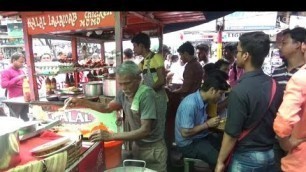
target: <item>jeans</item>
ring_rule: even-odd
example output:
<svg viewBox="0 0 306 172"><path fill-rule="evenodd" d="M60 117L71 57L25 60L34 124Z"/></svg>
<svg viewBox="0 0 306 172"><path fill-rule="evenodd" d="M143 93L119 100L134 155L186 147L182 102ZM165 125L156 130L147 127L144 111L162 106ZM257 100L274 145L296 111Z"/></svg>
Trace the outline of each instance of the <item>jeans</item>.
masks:
<svg viewBox="0 0 306 172"><path fill-rule="evenodd" d="M271 149L267 151L257 151L241 152L236 152L234 153L230 164L228 168L228 172L275 172L275 164L274 153L273 149Z"/></svg>
<svg viewBox="0 0 306 172"><path fill-rule="evenodd" d="M208 163L210 167L214 167L216 164L220 147L221 147L222 137L222 135L216 133L212 133L207 136L203 138L195 140L189 145L184 147L178 147L178 150L182 153L184 157L200 159Z"/></svg>
<svg viewBox="0 0 306 172"><path fill-rule="evenodd" d="M281 172L282 171L281 168L281 159L286 156L286 152L283 150L282 149L280 146L278 141L274 143L273 147L275 158L275 162L276 170L277 172Z"/></svg>

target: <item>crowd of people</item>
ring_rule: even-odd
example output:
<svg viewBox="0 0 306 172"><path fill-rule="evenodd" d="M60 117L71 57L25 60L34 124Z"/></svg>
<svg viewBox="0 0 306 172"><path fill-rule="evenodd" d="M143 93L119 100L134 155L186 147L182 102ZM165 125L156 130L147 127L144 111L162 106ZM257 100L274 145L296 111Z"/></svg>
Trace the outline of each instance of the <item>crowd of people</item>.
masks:
<svg viewBox="0 0 306 172"><path fill-rule="evenodd" d="M211 169L218 172L227 171L302 171L306 170L303 161L305 157L305 142L306 138L304 130L305 98L305 84L304 80L306 73L305 67L306 31L303 27L284 30L280 51L285 63L274 71L272 77L265 74L261 68L265 58L269 54L270 44L269 36L262 32L253 32L242 34L237 44L229 44L224 47L224 57L215 63L208 63L206 46L200 45L195 47L189 42L184 43L178 48L179 58L168 51L157 53L150 51L150 39L148 35L141 33L135 36L132 40L134 54L145 57L138 65L130 59L131 50L125 50L125 61L117 67L116 78L121 90L117 93L116 98L107 105L74 98L69 107L84 106L103 112L123 109L126 122L130 125L130 129L120 133L108 133L104 131L98 131L91 135L90 140L95 141L124 140L133 142L133 158L145 160L148 168L158 171L167 171L167 164L169 144L174 140L179 151L186 157L200 159L208 163ZM174 76L172 67L183 69L180 83L173 83L176 87L171 87ZM226 119L225 127L222 132L214 130L220 123L222 118ZM216 107L214 111L209 110L212 105ZM174 121L170 121L174 113ZM172 132L174 138L170 137ZM194 54L197 49L197 56Z"/></svg>
<svg viewBox="0 0 306 172"><path fill-rule="evenodd" d="M133 49L124 50L124 62L116 67L116 79L120 88L114 100L107 104L76 98L72 99L68 107L87 107L105 113L114 111L123 110L124 116L125 131L117 133L111 133L101 130L96 131L89 136L91 141L125 140L131 143L133 158L146 161L147 167L160 172L167 171L167 161L170 147L174 141L178 149L184 157L200 159L208 163L211 169L217 172L228 171L236 172L252 171L256 172L287 171L306 171L306 166L303 162L306 158L306 135L305 131L306 107L306 84L304 80L306 76L306 29L299 27L282 31L282 41L279 48L284 64L274 70L272 76L268 76L263 72L262 67L265 57L269 54L270 44L269 36L263 32L251 32L240 35L238 43L229 43L223 49L223 58L214 63L210 62L208 56L209 47L203 44L194 47L188 40L177 49L178 55L171 54L167 46L163 46L160 52L156 53L150 50L151 43L148 35L144 33L139 33L132 38ZM22 94L21 83L24 75L20 70L25 61L23 54L13 54L12 59L12 65L1 73L1 86L7 89L9 98ZM48 53L41 55L40 61L52 61L51 57ZM221 131L215 129L225 119L225 128ZM144 57L138 64L134 62L134 56Z"/></svg>

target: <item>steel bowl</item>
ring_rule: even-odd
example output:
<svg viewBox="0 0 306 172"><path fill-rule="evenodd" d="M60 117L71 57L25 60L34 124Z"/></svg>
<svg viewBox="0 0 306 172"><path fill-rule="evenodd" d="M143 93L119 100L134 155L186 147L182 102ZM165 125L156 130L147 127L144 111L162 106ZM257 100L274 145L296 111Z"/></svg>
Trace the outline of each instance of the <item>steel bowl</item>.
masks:
<svg viewBox="0 0 306 172"><path fill-rule="evenodd" d="M105 172L157 172L157 171L146 168L146 162L142 160L137 160L127 159L123 161L123 167L118 167L106 170ZM134 166L126 166L126 163L135 163L133 164L138 163L136 164L142 163L143 165L142 167Z"/></svg>
<svg viewBox="0 0 306 172"><path fill-rule="evenodd" d="M21 160L19 153L19 148L20 144L19 139L19 130L20 126L23 126L23 120L17 118L11 117L0 117L0 171L4 170L17 165Z"/></svg>
<svg viewBox="0 0 306 172"><path fill-rule="evenodd" d="M103 81L103 95L105 96L112 97L116 96L116 82L115 78L105 78Z"/></svg>
<svg viewBox="0 0 306 172"><path fill-rule="evenodd" d="M59 101L58 95L54 94L50 95L47 95L46 98L48 101Z"/></svg>
<svg viewBox="0 0 306 172"><path fill-rule="evenodd" d="M118 167L111 169L106 170L105 172L158 172L144 167L127 166L124 167Z"/></svg>
<svg viewBox="0 0 306 172"><path fill-rule="evenodd" d="M83 83L83 91L85 96L88 97L93 97L103 95L103 82L99 81L91 81L93 82Z"/></svg>

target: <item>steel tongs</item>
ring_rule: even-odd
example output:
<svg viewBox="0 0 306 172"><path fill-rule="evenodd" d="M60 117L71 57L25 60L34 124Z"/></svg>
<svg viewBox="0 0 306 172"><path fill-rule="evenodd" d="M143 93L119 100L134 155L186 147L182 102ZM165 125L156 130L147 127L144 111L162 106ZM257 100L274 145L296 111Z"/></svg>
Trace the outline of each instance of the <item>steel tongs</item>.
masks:
<svg viewBox="0 0 306 172"><path fill-rule="evenodd" d="M71 103L72 97L67 98L64 102L64 106L63 107L58 109L60 111L65 111L65 110L70 103Z"/></svg>

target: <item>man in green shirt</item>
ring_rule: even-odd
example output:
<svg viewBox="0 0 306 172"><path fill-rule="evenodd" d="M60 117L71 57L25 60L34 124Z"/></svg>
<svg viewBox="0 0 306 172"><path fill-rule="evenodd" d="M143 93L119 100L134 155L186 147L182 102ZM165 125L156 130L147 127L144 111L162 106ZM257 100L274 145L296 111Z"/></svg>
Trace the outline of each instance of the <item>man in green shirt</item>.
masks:
<svg viewBox="0 0 306 172"><path fill-rule="evenodd" d="M151 169L161 172L165 172L167 167L166 163L167 159L167 150L163 135L163 130L160 126L161 118L161 114L157 113L155 94L156 94L153 89L145 85L141 84L141 72L136 64L131 61L127 61L118 66L116 73L116 79L121 89L117 94L115 99L108 104L107 105L82 99L73 98L71 101L70 106L84 106L104 113L108 113L117 110L117 111L123 109L132 131L116 133L109 133L102 130L92 133L89 139L92 141L96 141L125 140L134 141L133 148L133 155L135 159L143 160L146 161L146 166Z"/></svg>

